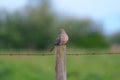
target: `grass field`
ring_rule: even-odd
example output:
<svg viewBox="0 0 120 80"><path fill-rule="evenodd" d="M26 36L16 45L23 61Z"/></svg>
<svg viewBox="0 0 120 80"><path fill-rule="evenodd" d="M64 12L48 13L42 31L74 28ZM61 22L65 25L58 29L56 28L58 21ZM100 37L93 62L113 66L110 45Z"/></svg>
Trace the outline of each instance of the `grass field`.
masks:
<svg viewBox="0 0 120 80"><path fill-rule="evenodd" d="M0 56L0 80L55 80L54 78L55 56ZM86 56L67 56L67 80L120 80L120 55L94 55L90 56L88 55ZM82 52L78 49L71 49L73 50L68 50L69 53L78 53Z"/></svg>

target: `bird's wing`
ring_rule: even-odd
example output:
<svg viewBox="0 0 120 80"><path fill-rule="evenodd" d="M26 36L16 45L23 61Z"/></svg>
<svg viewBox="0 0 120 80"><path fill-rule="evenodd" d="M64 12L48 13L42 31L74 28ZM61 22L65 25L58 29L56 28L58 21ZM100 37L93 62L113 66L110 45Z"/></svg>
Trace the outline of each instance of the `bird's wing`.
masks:
<svg viewBox="0 0 120 80"><path fill-rule="evenodd" d="M53 46L51 47L50 52L53 51L56 45L60 45L60 34L56 39L56 40Z"/></svg>
<svg viewBox="0 0 120 80"><path fill-rule="evenodd" d="M55 43L53 44L55 45L59 45L60 43L60 34L56 39Z"/></svg>

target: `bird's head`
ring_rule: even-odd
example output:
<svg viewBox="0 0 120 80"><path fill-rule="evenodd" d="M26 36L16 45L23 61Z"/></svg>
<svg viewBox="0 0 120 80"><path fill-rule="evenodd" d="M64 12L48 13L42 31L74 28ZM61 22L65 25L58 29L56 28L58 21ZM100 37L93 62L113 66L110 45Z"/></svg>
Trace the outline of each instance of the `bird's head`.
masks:
<svg viewBox="0 0 120 80"><path fill-rule="evenodd" d="M64 29L60 29L60 32L65 32L65 30Z"/></svg>

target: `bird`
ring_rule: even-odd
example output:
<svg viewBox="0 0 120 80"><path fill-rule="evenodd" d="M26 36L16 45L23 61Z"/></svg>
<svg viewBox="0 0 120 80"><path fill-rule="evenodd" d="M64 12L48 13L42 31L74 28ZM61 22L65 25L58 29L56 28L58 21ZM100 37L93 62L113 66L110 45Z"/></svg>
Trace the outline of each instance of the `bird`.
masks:
<svg viewBox="0 0 120 80"><path fill-rule="evenodd" d="M60 46L65 45L68 41L69 39L67 34L64 29L60 29L60 33L56 39L55 43L54 44L50 50L51 53L54 49L55 47L56 46Z"/></svg>

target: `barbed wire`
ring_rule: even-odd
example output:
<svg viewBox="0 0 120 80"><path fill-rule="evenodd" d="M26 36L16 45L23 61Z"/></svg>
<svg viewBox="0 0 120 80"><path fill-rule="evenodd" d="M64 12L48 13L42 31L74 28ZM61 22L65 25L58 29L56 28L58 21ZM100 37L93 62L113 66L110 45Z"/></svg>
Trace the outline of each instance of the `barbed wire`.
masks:
<svg viewBox="0 0 120 80"><path fill-rule="evenodd" d="M0 54L1 57L2 55L5 56L5 55L12 56L16 56L14 55L19 56L51 56L56 54L44 54L46 53L40 54L39 53L35 54L37 53L33 54L29 53L25 54L21 53L23 54L19 53L7 53L3 54ZM67 55L74 56L87 55L85 56L90 55L90 56L93 55L120 55L120 53L110 53L112 52L104 53L100 53L94 52L92 53L85 53L71 54L65 54Z"/></svg>

